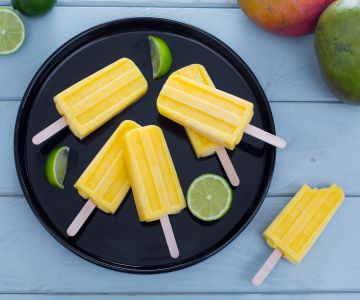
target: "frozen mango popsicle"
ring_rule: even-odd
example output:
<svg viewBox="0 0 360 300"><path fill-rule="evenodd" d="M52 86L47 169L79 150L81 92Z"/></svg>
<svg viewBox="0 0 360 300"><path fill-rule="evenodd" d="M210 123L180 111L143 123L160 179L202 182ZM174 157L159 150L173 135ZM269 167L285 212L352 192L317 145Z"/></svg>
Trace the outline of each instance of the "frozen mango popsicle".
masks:
<svg viewBox="0 0 360 300"><path fill-rule="evenodd" d="M191 129L185 128L186 131L192 146L198 158L208 156L216 153L219 159L230 182L233 186L237 186L240 184L240 180L230 158L227 153L224 147L202 136ZM214 87L214 85L204 66L197 64L193 64L182 68L174 72L173 75L180 75L207 85Z"/></svg>
<svg viewBox="0 0 360 300"><path fill-rule="evenodd" d="M126 162L137 211L139 216L140 221L150 222L160 219L171 256L175 258L179 255L176 243L169 220L168 215L179 213L186 205L184 197L176 171L162 131L159 127L151 125L130 131L125 138L125 148Z"/></svg>
<svg viewBox="0 0 360 300"><path fill-rule="evenodd" d="M97 129L127 107L141 98L147 92L148 86L147 81L133 61L127 58L122 58L109 65L71 86L54 97L55 104L58 111L63 117L33 137L33 144L39 144L63 128L68 126L75 136L82 139Z"/></svg>
<svg viewBox="0 0 360 300"><path fill-rule="evenodd" d="M260 285L271 271L281 257L283 256L291 262L295 264L300 263L322 232L345 198L344 193L340 187L334 184L329 187L321 189L312 189L307 185L303 185L297 193L273 221L263 234L269 246L275 249L272 254L262 268L254 278L252 282L256 285Z"/></svg>
<svg viewBox="0 0 360 300"><path fill-rule="evenodd" d="M93 209L97 207L106 213L114 214L120 205L130 188L130 183L125 160L124 147L124 139L125 135L135 129L140 128L140 125L132 121L127 120L122 122L92 161L77 181L74 186L78 191L81 196L85 199L89 199L88 204ZM74 235L74 227L70 226L68 232L70 236ZM75 225L79 224L74 219ZM77 230L81 229L76 227Z"/></svg>
<svg viewBox="0 0 360 300"><path fill-rule="evenodd" d="M157 106L159 113L210 140L231 150L240 142L245 129L250 122L254 112L252 103L235 96L199 82L180 75L171 75L163 87L157 100Z"/></svg>
<svg viewBox="0 0 360 300"><path fill-rule="evenodd" d="M208 139L200 135L194 131L190 129L185 128L190 141L196 154L198 158L208 156L213 154L220 149L224 147ZM180 75L196 81L212 87L215 87L211 79L203 65L197 64L193 64L188 66L187 66L178 70L173 73L175 75Z"/></svg>

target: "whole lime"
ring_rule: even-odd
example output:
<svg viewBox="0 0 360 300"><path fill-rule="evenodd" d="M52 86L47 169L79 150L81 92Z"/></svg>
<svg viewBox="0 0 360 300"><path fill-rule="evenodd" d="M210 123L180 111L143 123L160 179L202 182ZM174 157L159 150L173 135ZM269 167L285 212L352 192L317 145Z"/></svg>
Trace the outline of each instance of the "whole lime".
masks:
<svg viewBox="0 0 360 300"><path fill-rule="evenodd" d="M332 91L340 98L346 102L360 105L360 0L338 0L328 7L321 16L317 25L315 33L315 47L321 71L325 80Z"/></svg>
<svg viewBox="0 0 360 300"><path fill-rule="evenodd" d="M12 4L13 8L17 10L21 13L27 16L39 16L45 14L51 10L55 5L57 1L58 0L12 0Z"/></svg>

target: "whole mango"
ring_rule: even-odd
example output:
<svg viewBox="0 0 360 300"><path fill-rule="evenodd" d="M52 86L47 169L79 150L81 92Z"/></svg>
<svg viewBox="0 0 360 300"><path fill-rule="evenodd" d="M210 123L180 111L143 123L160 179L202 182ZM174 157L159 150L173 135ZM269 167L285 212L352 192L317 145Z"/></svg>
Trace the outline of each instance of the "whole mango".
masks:
<svg viewBox="0 0 360 300"><path fill-rule="evenodd" d="M238 0L240 6L246 15L251 19L259 26L268 31L277 34L291 36L296 36L308 34L313 32L319 17L326 7L331 4L334 0Z"/></svg>
<svg viewBox="0 0 360 300"><path fill-rule="evenodd" d="M325 80L332 91L340 98L345 101L360 105L360 0L338 0L327 8L320 18L315 33L315 47L321 71Z"/></svg>

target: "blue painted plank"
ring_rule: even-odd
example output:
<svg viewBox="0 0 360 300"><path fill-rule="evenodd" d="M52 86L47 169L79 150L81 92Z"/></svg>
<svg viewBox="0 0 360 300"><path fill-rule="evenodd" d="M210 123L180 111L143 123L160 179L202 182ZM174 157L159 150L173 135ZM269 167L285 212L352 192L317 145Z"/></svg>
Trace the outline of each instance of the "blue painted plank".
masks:
<svg viewBox="0 0 360 300"><path fill-rule="evenodd" d="M0 99L5 100L19 99L23 94L27 85L36 71L48 56L58 47L73 36L90 27L101 23L116 19L147 16L168 18L191 24L207 31L218 37L235 50L250 66L260 81L271 101L336 101L323 82L318 67L313 47L313 35L299 38L289 38L276 36L259 29L238 9L231 9L173 8L162 8L98 7L57 7L49 14L40 18L24 18L27 30L27 39L23 48L11 56L2 57L0 61L0 70L7 70L0 73ZM209 22L209 15L219 22Z"/></svg>
<svg viewBox="0 0 360 300"><path fill-rule="evenodd" d="M360 298L360 294L356 293L337 293L333 294L325 293L323 294L240 294L230 295L226 294L214 295L209 294L201 295L185 294L187 295L175 295L171 294L161 295L118 295L120 294L112 295L106 295L102 294L92 295L87 294L85 295L75 295L71 294L65 295L55 295L53 294L49 295L39 294L31 295L15 294L17 295L10 294L0 295L0 299L13 300L53 300L51 299L60 300L96 300L100 299L111 300L124 299L141 300L145 299L152 300L166 300L170 298L176 300L208 300L206 299L215 300L236 300L240 299L253 300L287 300L290 298L294 300L336 300L340 299L347 300L357 300Z"/></svg>
<svg viewBox="0 0 360 300"><path fill-rule="evenodd" d="M260 234L288 201L289 197L267 198L254 220L240 236L222 251L209 259L193 267L165 274L147 275L127 274L108 270L95 265L80 258L63 247L51 237L39 223L22 197L1 197L0 202L0 279L0 294L5 293L119 293L124 294L135 293L258 293L329 292L333 291L352 292L360 292L360 269L355 266L360 265L359 240L360 222L358 222L358 213L360 209L360 198L347 198L307 256L301 264L294 265L282 260L262 287L252 287L251 278L271 252Z"/></svg>
<svg viewBox="0 0 360 300"><path fill-rule="evenodd" d="M76 6L80 7L89 6L100 6L104 7L108 6L129 7L184 7L205 8L209 7L226 8L238 8L238 4L236 0L157 0L153 1L139 0L103 0L105 1L97 0L58 0L57 5L60 6ZM0 5L10 5L11 1L7 0L1 0Z"/></svg>
<svg viewBox="0 0 360 300"><path fill-rule="evenodd" d="M278 134L288 140L288 148L278 151L276 167L272 184L270 188L270 195L288 195L294 193L302 183L308 183L317 186L327 185L335 181L343 187L348 195L360 195L360 187L359 183L360 173L360 140L354 137L359 136L360 120L360 108L343 104L327 103L271 103ZM17 180L14 166L13 151L13 131L18 103L17 101L0 101L0 135L2 139L0 146L1 167L0 172L0 194L11 195L22 195Z"/></svg>

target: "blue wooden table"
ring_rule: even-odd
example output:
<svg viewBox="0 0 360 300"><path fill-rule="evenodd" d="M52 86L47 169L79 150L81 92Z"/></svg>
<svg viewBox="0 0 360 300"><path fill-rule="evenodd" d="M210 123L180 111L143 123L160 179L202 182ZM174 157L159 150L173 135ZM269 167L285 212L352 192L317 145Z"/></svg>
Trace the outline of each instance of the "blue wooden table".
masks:
<svg viewBox="0 0 360 300"><path fill-rule="evenodd" d="M144 0L59 0L57 6L50 14L40 18L23 18L27 29L27 38L24 47L14 55L0 57L0 299L115 299L129 297L133 299L167 299L170 295L177 299L238 299L241 294L248 299L287 299L291 296L295 299L360 299L360 221L360 108L340 103L328 90L321 78L314 51L312 35L298 38L288 38L272 35L255 27L238 8L235 0L181 0L177 1L169 0L148 1ZM275 173L267 198L255 218L244 232L224 250L200 264L177 272L155 275L133 275L108 270L92 264L78 257L63 247L50 236L36 219L25 201L16 176L13 154L13 134L16 114L25 89L37 69L52 52L71 37L92 26L115 19L141 16L162 17L186 22L212 33L233 48L250 66L260 81L270 101L278 134L288 140L288 148L278 151ZM295 266L285 261L281 261L263 286L256 288L251 285L251 278L271 251L262 238L261 233L302 184L307 183L314 186L324 186L336 181L346 191L346 200L312 250L300 265ZM0 5L7 6L10 1L0 1Z"/></svg>

